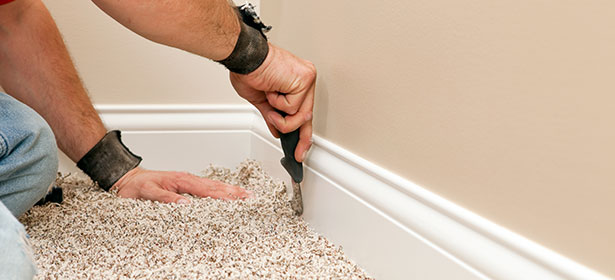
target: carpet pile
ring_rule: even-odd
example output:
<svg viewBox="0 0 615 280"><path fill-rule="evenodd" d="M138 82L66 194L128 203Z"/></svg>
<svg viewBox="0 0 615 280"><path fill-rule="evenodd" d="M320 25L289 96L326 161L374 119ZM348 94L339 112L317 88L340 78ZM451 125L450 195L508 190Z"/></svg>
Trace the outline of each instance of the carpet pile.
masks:
<svg viewBox="0 0 615 280"><path fill-rule="evenodd" d="M56 184L64 190L64 202L60 204L53 203L34 207L20 218L30 236L39 271L36 279L371 279L364 271L343 254L342 248L333 244L324 237L313 231L303 219L294 215L288 200L284 183L267 175L256 161L246 160L234 170L211 166L204 171L203 176L243 187L254 192L254 197L243 201L225 201L208 198L188 197L192 204L184 205L118 198L115 194L102 191L89 180L77 176L59 177Z"/></svg>

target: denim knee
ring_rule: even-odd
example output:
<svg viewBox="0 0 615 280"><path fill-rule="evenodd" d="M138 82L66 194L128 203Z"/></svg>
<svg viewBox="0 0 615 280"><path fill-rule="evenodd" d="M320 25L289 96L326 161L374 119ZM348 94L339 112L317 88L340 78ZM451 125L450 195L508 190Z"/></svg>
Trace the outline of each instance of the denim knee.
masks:
<svg viewBox="0 0 615 280"><path fill-rule="evenodd" d="M51 129L45 120L39 117L39 120L30 124L28 137L31 138L33 148L29 155L34 163L31 167L34 174L32 182L29 188L32 192L32 198L31 203L33 205L39 200L46 195L52 183L54 183L58 170L58 152L55 137Z"/></svg>
<svg viewBox="0 0 615 280"><path fill-rule="evenodd" d="M57 147L54 135L46 121L31 108L7 95L1 94L0 99L0 154L0 198L5 205L15 216L19 216L26 211L47 193L50 186L56 178L58 166Z"/></svg>
<svg viewBox="0 0 615 280"><path fill-rule="evenodd" d="M0 248L4 249L0 257L0 279L32 279L36 273L36 265L34 261L32 250L29 244L24 227L16 219L6 207L0 202L0 234Z"/></svg>

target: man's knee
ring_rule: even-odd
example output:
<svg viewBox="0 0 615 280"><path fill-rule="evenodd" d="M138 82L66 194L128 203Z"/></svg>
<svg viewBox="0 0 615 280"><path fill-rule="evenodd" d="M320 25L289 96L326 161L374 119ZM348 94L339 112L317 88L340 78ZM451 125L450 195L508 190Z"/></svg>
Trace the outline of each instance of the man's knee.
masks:
<svg viewBox="0 0 615 280"><path fill-rule="evenodd" d="M45 195L56 176L58 167L57 146L53 132L45 120L33 110L22 103L9 96L0 94L0 121L0 173L0 196L5 204L16 216L24 212Z"/></svg>
<svg viewBox="0 0 615 280"><path fill-rule="evenodd" d="M29 245L23 225L20 224L4 205L0 202L0 231L0 247L4 252L0 256L0 279L32 279L36 271L36 266L33 257L32 250Z"/></svg>
<svg viewBox="0 0 615 280"><path fill-rule="evenodd" d="M45 120L39 117L37 121L30 123L28 136L32 142L29 154L32 163L31 168L34 175L32 187L37 194L35 199L35 203L46 194L51 184L54 182L57 175L58 167L58 155L55 137L51 129Z"/></svg>

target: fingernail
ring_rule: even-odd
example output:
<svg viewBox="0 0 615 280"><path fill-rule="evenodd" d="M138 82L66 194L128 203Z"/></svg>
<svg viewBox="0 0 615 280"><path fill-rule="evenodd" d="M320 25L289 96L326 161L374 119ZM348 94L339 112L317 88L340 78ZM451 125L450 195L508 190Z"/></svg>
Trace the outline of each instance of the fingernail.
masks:
<svg viewBox="0 0 615 280"><path fill-rule="evenodd" d="M305 160L307 156L307 154L310 150L313 144L313 139L310 139L310 143L306 150L303 152L302 157L302 161L306 161Z"/></svg>
<svg viewBox="0 0 615 280"><path fill-rule="evenodd" d="M189 204L190 202L186 199L180 199L176 202L179 204Z"/></svg>

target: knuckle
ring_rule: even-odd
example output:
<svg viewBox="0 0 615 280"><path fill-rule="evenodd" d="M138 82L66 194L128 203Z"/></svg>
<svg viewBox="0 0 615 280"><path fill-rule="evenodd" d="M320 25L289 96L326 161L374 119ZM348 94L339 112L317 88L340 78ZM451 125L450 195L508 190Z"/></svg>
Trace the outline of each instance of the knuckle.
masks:
<svg viewBox="0 0 615 280"><path fill-rule="evenodd" d="M304 74L305 78L311 81L315 79L316 77L316 70L314 69L308 69Z"/></svg>
<svg viewBox="0 0 615 280"><path fill-rule="evenodd" d="M282 126L284 127L279 127L278 131L279 130L282 133L287 134L285 133L289 133L293 131L291 127L289 126Z"/></svg>
<svg viewBox="0 0 615 280"><path fill-rule="evenodd" d="M310 61L305 60L303 64L304 67L301 68L301 75L303 79L310 81L314 79L315 79L317 71L315 65Z"/></svg>
<svg viewBox="0 0 615 280"><path fill-rule="evenodd" d="M307 61L306 66L307 64L308 71L311 75L315 77L317 73L317 70L315 66L311 61Z"/></svg>

